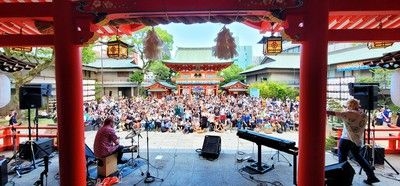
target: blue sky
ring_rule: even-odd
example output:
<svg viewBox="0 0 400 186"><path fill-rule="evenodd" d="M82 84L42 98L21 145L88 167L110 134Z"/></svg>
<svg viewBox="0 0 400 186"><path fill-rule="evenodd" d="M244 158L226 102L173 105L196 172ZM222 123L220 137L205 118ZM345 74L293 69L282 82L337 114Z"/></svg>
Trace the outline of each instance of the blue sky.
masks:
<svg viewBox="0 0 400 186"><path fill-rule="evenodd" d="M213 23L193 24L187 25L180 23L172 23L167 25L158 25L163 29L167 30L167 32L173 35L174 41L174 51L178 47L211 47L215 45L215 41L214 40L219 32L220 32L224 25L220 23ZM225 26L232 32L234 38L239 40L237 45L246 46L253 46L253 56L262 56L262 45L256 43L261 39L263 35L259 33L259 31L255 29L240 23L233 23Z"/></svg>

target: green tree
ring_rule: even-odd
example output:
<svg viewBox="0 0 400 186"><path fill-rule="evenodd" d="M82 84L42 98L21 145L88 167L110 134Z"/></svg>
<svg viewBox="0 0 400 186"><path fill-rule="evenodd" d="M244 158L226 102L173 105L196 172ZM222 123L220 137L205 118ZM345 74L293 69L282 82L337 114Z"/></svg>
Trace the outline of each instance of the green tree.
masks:
<svg viewBox="0 0 400 186"><path fill-rule="evenodd" d="M224 79L225 80L221 82L221 85L223 85L232 81L244 81L246 77L240 74L243 70L237 64L233 64L231 65L220 72L219 71L219 76L223 77Z"/></svg>
<svg viewBox="0 0 400 186"><path fill-rule="evenodd" d="M158 81L170 81L171 75L172 74L170 69L166 66L160 61L154 61L149 68L149 71L153 72L155 76L155 80Z"/></svg>
<svg viewBox="0 0 400 186"><path fill-rule="evenodd" d="M129 77L129 79L131 82L135 82L139 84L141 84L142 83L144 79L144 75L143 72L139 71L134 71L136 72L131 73Z"/></svg>
<svg viewBox="0 0 400 186"><path fill-rule="evenodd" d="M82 63L85 64L91 63L95 61L96 59L96 54L94 50L93 49L94 45L93 44L89 44L89 45L82 48Z"/></svg>
<svg viewBox="0 0 400 186"><path fill-rule="evenodd" d="M291 99L295 99L298 95L298 90L288 86L288 85L277 82L267 81L263 81L261 82L255 82L249 85L249 88L256 88L260 90L260 96L264 98L270 98L287 99L287 98Z"/></svg>

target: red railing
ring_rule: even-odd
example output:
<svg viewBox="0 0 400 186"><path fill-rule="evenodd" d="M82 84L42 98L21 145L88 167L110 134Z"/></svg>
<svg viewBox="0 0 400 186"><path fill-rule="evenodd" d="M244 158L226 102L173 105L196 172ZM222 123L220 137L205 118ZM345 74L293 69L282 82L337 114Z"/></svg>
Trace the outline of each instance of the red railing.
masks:
<svg viewBox="0 0 400 186"><path fill-rule="evenodd" d="M371 141L375 140L375 144L382 146L385 148L385 153L388 154L400 154L400 128L378 127L370 129L370 143L372 143ZM335 128L332 130L336 131L336 139L339 139L342 133L342 129L340 128ZM368 136L367 132L368 132L366 129L366 135Z"/></svg>
<svg viewBox="0 0 400 186"><path fill-rule="evenodd" d="M16 131L14 135L11 126L6 126L8 127L0 127L0 152L7 150L13 150L13 138L15 134L15 142L17 146L18 148L20 143L23 139L25 141L29 139L29 131L27 126L15 126ZM57 126L42 126L38 127L38 133L36 136L36 128L31 128L31 140L35 140L37 138L35 137L42 138L53 138L54 140L54 147L57 147Z"/></svg>

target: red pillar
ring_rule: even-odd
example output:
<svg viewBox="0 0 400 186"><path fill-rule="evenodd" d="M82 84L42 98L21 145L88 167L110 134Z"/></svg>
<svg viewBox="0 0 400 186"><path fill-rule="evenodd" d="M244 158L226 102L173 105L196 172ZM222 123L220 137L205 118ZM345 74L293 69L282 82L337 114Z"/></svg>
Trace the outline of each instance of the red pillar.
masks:
<svg viewBox="0 0 400 186"><path fill-rule="evenodd" d="M304 2L304 36L302 44L300 72L300 111L299 146L299 153L298 186L317 186L324 185L325 145L326 111L326 97L327 75L327 40L328 18L328 0L309 0Z"/></svg>
<svg viewBox="0 0 400 186"><path fill-rule="evenodd" d="M85 161L84 150L84 138L83 115L83 95L82 72L82 67L79 46L73 43L75 39L74 35L77 29L74 21L72 12L73 8L70 0L54 0L56 10L54 19L55 29L55 54L56 58L55 67L56 82L58 129L58 138L60 179L61 185L70 186L82 186L86 185Z"/></svg>

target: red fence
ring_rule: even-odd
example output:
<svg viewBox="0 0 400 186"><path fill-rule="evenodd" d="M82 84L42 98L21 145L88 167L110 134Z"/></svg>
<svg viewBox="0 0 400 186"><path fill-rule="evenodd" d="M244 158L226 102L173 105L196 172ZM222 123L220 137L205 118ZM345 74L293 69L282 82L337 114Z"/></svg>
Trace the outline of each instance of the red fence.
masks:
<svg viewBox="0 0 400 186"><path fill-rule="evenodd" d="M15 134L13 132L10 126L6 126L8 127L0 127L0 152L7 150L13 150L13 140L14 134L15 136L15 142L17 146L18 147L21 141L24 140L24 141L29 139L29 132L28 127L24 126L17 126L15 127L16 131ZM39 127L38 128L38 135L36 135L36 130L35 128L31 128L31 138L32 140L36 139L36 136L40 138L53 138L54 140L54 146L57 147L57 126L41 126Z"/></svg>
<svg viewBox="0 0 400 186"><path fill-rule="evenodd" d="M380 127L378 128L372 128L370 132L370 142L371 144L373 140L375 140L375 144L382 146L385 148L385 153L388 154L400 154L400 128L396 128ZM334 128L336 129L332 129L338 132L336 134L336 139L339 139L342 133L342 129ZM366 131L366 136L367 134L367 129Z"/></svg>

